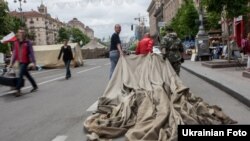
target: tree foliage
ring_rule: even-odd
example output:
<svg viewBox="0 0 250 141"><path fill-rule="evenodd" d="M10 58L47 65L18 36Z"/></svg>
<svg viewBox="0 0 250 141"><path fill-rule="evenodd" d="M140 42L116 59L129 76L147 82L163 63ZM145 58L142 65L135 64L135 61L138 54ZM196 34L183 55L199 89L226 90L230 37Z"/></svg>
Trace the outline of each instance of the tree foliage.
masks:
<svg viewBox="0 0 250 141"><path fill-rule="evenodd" d="M206 9L208 12L212 12L216 13L221 14L221 16L226 23L228 30L226 31L230 31L229 30L228 22L234 20L232 19L241 15L246 15L250 10L249 5L248 7L249 0L203 0L202 3L202 5L206 7ZM229 50L228 51L228 55L229 53L228 60L229 61L230 61L230 57ZM230 45L228 41L227 39L227 43L230 48ZM231 33L225 33L225 35L229 35ZM229 36L226 37L229 38Z"/></svg>
<svg viewBox="0 0 250 141"><path fill-rule="evenodd" d="M221 19L221 15L219 13L213 12L208 12L206 15L206 19L207 19L205 24L205 28L208 30L213 29L219 29L221 28L221 24L220 26L219 22Z"/></svg>
<svg viewBox="0 0 250 141"><path fill-rule="evenodd" d="M70 34L68 30L66 28L62 27L61 27L58 32L58 42L62 42L66 39L69 40L70 36Z"/></svg>
<svg viewBox="0 0 250 141"><path fill-rule="evenodd" d="M197 34L198 30L198 26L195 21L197 18L198 20L198 13L195 7L194 6L193 0L186 0L184 4L182 6L178 11L176 16L173 19L170 25L178 35L182 39L188 36L194 36Z"/></svg>
<svg viewBox="0 0 250 141"><path fill-rule="evenodd" d="M67 29L63 27L59 29L59 35L58 42L62 42L63 40L68 39L72 40L72 42L77 43L81 44L79 45L82 46L86 44L90 41L90 38L81 31L80 29L76 28L71 28Z"/></svg>
<svg viewBox="0 0 250 141"><path fill-rule="evenodd" d="M224 6L225 6L227 13L227 19L232 19L241 15L245 15L248 11L249 13L249 5L248 7L249 0L202 0L202 5L204 5L205 6L207 11L210 12L214 12L220 14L222 13Z"/></svg>
<svg viewBox="0 0 250 141"><path fill-rule="evenodd" d="M19 28L20 26L24 26L25 24L19 19L15 17L10 16L9 14L9 10L7 2L3 1L0 1L0 39L5 36L11 32L16 32ZM1 52L5 53L9 51L9 45L7 44L1 44L0 42L0 52Z"/></svg>
<svg viewBox="0 0 250 141"><path fill-rule="evenodd" d="M72 38L72 42L80 43L80 46L86 45L90 40L91 39L80 30L77 28L71 28L70 33Z"/></svg>
<svg viewBox="0 0 250 141"><path fill-rule="evenodd" d="M131 51L135 51L139 41L137 40L133 42L130 46L128 50Z"/></svg>

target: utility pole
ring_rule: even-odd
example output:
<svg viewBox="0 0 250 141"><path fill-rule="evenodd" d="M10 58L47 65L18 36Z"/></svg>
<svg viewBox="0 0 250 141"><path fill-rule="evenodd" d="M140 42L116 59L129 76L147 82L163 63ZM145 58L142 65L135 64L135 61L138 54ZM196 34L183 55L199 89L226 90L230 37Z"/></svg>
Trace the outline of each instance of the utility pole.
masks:
<svg viewBox="0 0 250 141"><path fill-rule="evenodd" d="M140 16L140 13L139 16L133 19L138 21L138 34L137 32L138 36L138 40L140 40L143 36L145 33L145 22L148 20L144 17L146 16Z"/></svg>

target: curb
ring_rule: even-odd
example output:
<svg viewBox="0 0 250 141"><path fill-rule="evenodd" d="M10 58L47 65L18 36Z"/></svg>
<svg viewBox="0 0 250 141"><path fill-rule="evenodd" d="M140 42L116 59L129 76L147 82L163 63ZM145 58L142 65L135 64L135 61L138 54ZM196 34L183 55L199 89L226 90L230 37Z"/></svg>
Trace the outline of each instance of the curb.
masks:
<svg viewBox="0 0 250 141"><path fill-rule="evenodd" d="M182 66L180 67L187 71L196 76L204 80L217 88L225 92L231 96L238 100L242 103L249 107L250 107L250 100L243 96L239 93L231 89L226 86L224 86L224 85L213 80L209 78L199 74L192 70L187 68L187 67Z"/></svg>

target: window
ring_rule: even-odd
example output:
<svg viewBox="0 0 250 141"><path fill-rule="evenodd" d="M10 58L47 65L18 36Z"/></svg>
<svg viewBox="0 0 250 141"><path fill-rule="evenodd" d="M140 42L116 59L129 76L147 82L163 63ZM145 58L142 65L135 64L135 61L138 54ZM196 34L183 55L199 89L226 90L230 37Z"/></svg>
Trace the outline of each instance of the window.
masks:
<svg viewBox="0 0 250 141"><path fill-rule="evenodd" d="M34 24L34 22L31 18L30 23L30 24Z"/></svg>
<svg viewBox="0 0 250 141"><path fill-rule="evenodd" d="M37 18L37 21L39 21L39 18Z"/></svg>

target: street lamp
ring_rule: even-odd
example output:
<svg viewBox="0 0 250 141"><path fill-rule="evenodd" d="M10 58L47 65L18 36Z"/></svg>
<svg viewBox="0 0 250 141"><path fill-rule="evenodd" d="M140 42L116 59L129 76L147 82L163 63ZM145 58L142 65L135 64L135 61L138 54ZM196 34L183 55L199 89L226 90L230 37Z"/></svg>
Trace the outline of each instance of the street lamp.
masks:
<svg viewBox="0 0 250 141"><path fill-rule="evenodd" d="M206 32L204 26L204 10L202 4L201 6L201 1L199 1L198 6L199 22L199 30L196 36L196 40L195 47L196 45L195 53L197 50L197 61L198 59L202 61L205 60L211 60L211 55L210 53L208 44L209 40L208 34Z"/></svg>
<svg viewBox="0 0 250 141"><path fill-rule="evenodd" d="M138 40L142 40L141 39L145 33L144 34L145 30L145 24L146 18L144 16L140 16L140 13L139 16L135 18L134 19L134 20L138 20L139 21L138 24L138 31L134 31L137 32L138 36L137 34L138 38L137 36Z"/></svg>
<svg viewBox="0 0 250 141"><path fill-rule="evenodd" d="M14 4L15 3L19 2L19 8L18 8L21 14L21 21L24 22L23 19L22 5L22 3L26 3L26 0L17 0L19 1L15 0L14 0Z"/></svg>
<svg viewBox="0 0 250 141"><path fill-rule="evenodd" d="M202 6L200 1L199 0L199 4L198 11L200 24L199 27L198 35L207 35L206 31L205 33L204 24L204 13L203 6Z"/></svg>

